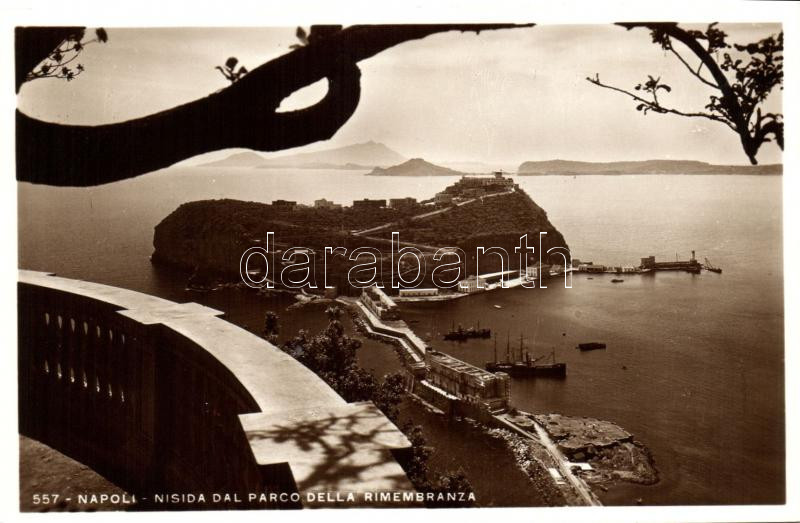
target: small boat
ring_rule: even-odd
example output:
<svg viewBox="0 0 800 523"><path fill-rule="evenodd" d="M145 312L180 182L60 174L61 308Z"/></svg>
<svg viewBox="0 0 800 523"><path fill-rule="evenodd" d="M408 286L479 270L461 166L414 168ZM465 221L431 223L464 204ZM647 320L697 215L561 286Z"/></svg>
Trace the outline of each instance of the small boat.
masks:
<svg viewBox="0 0 800 523"><path fill-rule="evenodd" d="M491 330L486 328L481 328L479 322L477 328L471 326L465 329L459 324L456 329L454 325L450 331L443 336L443 339L447 341L457 341L462 342L474 338L491 338Z"/></svg>
<svg viewBox="0 0 800 523"><path fill-rule="evenodd" d="M497 309L502 309L502 306L497 304L494 304L493 307Z"/></svg>
<svg viewBox="0 0 800 523"><path fill-rule="evenodd" d="M621 279L615 278L610 281L613 283L619 283L624 282L624 279Z"/></svg>
<svg viewBox="0 0 800 523"><path fill-rule="evenodd" d="M592 280L595 278L591 277L588 277L587 280Z"/></svg>
<svg viewBox="0 0 800 523"><path fill-rule="evenodd" d="M586 343L581 343L576 346L579 350L584 351L596 350L601 349L606 349L606 344L598 342L590 342Z"/></svg>

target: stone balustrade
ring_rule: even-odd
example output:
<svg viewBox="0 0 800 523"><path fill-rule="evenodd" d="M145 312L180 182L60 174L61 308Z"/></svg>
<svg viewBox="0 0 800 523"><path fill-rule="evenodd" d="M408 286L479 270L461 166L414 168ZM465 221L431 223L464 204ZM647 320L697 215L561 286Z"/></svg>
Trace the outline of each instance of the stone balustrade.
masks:
<svg viewBox="0 0 800 523"><path fill-rule="evenodd" d="M30 271L20 271L18 289L20 431L86 464L138 497L142 508L158 493L237 493L242 501L212 508L294 507L307 504L311 492L413 490L397 460L407 455L411 443L372 403L348 404L313 373L269 342L222 319L222 313L195 303L180 304L138 292ZM253 493L298 493L301 501L264 501L264 495L248 503Z"/></svg>

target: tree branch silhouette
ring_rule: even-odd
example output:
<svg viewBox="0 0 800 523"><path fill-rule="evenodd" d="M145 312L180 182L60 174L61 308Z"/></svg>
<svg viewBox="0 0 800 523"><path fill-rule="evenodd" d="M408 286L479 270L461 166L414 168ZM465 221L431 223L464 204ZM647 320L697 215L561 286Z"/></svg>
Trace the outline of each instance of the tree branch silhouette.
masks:
<svg viewBox="0 0 800 523"><path fill-rule="evenodd" d="M672 88L653 76L633 89L648 94L649 99L624 89L600 82L599 76L585 78L595 85L627 95L639 104L635 108L645 114L649 111L662 114L674 114L687 117L700 117L723 123L739 135L742 147L751 164L757 165L756 155L763 144L775 140L778 146L783 150L783 115L778 113L762 113L759 106L776 86L782 90L783 76L783 32L746 45L732 44L736 50L749 56L749 60L734 58L725 50L732 46L726 42L727 35L714 23L710 24L704 32L680 28L677 23L630 22L617 24L629 30L640 27L650 30L652 41L673 54L698 81L720 92L711 96L705 112L691 112L665 106L658 99L658 91L671 92ZM681 42L700 62L695 69L675 48L672 41ZM710 80L700 73L704 67L711 76ZM716 56L723 50L723 60L719 62ZM727 73L732 74L733 80L729 79Z"/></svg>
<svg viewBox="0 0 800 523"><path fill-rule="evenodd" d="M68 125L42 121L17 111L17 176L20 181L65 186L91 186L125 179L159 169L195 155L224 148L241 147L264 151L273 151L295 147L330 138L353 114L360 100L360 72L356 63L401 43L446 31L480 31L530 26L534 24L443 24L439 25L360 25L343 28L339 26L312 26L307 44L256 68L228 87L204 98L144 117L107 125ZM328 79L328 92L321 102L298 111L277 112L280 102L297 90L324 78ZM41 45L46 54L54 47Z"/></svg>

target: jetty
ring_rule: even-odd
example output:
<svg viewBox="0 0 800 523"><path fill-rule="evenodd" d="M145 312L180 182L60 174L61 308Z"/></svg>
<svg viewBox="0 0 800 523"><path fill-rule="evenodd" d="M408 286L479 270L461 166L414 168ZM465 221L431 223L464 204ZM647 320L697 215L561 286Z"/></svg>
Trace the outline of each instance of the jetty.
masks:
<svg viewBox="0 0 800 523"><path fill-rule="evenodd" d="M642 257L638 266L629 265L619 266L608 266L600 264L596 264L590 261L582 261L575 259L572 260L574 272L587 273L593 274L598 273L602 273L619 275L622 274L651 274L660 271L680 271L698 274L704 269L712 272L721 273L722 269L711 265L706 257L705 264L701 264L696 258L695 251L691 250L691 259L687 260L679 260L677 253L675 261L656 261L656 257L652 255L646 257ZM612 282L619 283L622 281L612 280Z"/></svg>

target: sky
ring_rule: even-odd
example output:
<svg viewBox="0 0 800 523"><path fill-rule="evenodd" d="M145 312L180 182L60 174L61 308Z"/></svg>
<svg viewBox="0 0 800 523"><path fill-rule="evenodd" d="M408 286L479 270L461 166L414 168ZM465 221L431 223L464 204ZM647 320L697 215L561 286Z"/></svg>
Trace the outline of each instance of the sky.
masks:
<svg viewBox="0 0 800 523"><path fill-rule="evenodd" d="M565 159L591 161L662 159L688 159L724 164L748 164L736 134L722 124L703 119L654 114L642 115L628 97L590 84L585 78L599 73L601 81L629 89L652 73L673 87L671 94L660 96L664 104L685 110L702 110L712 90L693 79L676 58L652 43L645 29L628 30L612 25L540 25L530 28L474 33L449 32L401 44L362 62L362 97L356 112L331 140L267 156L324 149L372 140L386 144L403 155L442 162L478 161L514 165L527 160ZM108 28L109 42L87 46L79 60L87 70L72 82L44 78L23 84L17 106L25 113L49 121L88 125L122 121L159 111L205 96L228 83L214 67L234 55L250 69L287 52L296 39L294 27L276 28L179 28L133 29ZM731 42L750 42L780 31L778 24L722 24ZM325 94L325 80L297 92L283 102L281 110L296 109L317 101ZM781 162L781 152L775 144L766 144L758 154L760 164ZM776 91L768 101L770 110L781 111L781 91ZM204 155L203 161L228 155L230 150Z"/></svg>

